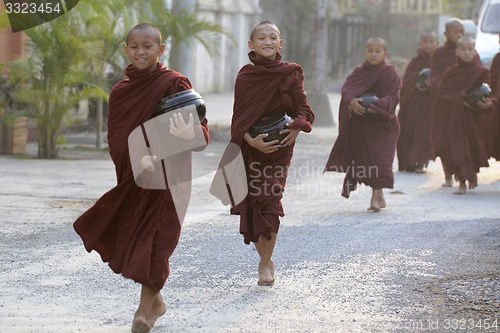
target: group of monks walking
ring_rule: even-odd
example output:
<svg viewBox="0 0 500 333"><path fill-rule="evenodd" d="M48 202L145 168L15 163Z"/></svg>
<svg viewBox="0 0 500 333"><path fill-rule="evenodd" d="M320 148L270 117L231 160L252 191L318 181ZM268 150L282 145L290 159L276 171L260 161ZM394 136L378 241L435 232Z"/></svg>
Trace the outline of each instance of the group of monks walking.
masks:
<svg viewBox="0 0 500 333"><path fill-rule="evenodd" d="M401 128L397 149L399 171L424 173L428 162L439 157L442 164L445 180L442 186L452 188L454 180L458 182L458 189L454 194L466 194L467 188L474 189L477 185L480 168L489 166L488 161L492 156L500 161L500 112L498 102L500 95L500 57L497 53L489 70L484 67L475 49L475 42L473 38L464 35L464 24L458 19L451 19L446 23L445 30L446 41L443 46L438 46L436 33L428 31L421 34L417 56L410 61L403 77L400 105L398 116ZM467 94L477 88L488 84L492 89L489 95L480 95L478 89L476 95L477 103L467 102ZM422 71L430 70L430 78L422 80Z"/></svg>
<svg viewBox="0 0 500 333"><path fill-rule="evenodd" d="M339 131L324 170L345 173L342 195L347 198L360 182L373 188L369 211L377 212L386 207L383 190L394 186L393 165L397 147L400 170L424 172L428 161L440 156L445 174L445 186L452 186L453 175L460 184L457 193L465 193L468 185L471 189L477 186L477 175L480 167L486 167L491 156L500 159L498 100L500 96L500 57L496 56L490 70L482 67L472 38L464 36L464 26L460 20L452 19L446 25L446 43L438 48L435 33L425 32L421 36L417 57L411 60L402 81L394 66L387 62L387 41L378 37L369 38L364 51L365 61L354 68L341 89L342 96L339 109ZM108 191L75 221L74 228L81 238L87 251L97 251L114 272L141 284L141 293L137 310L133 317L131 329L132 333L148 333L167 309L161 291L170 272L169 260L179 240L184 212L179 211L174 189L184 182L187 174L191 175L191 152L206 148L210 141L207 118L195 124L191 113L186 121L181 114L173 113L168 129L172 135L167 143L156 138L140 141L143 152L135 159L130 138L136 129L146 135L146 126L155 116L155 107L160 101L193 88L187 76L164 67L158 60L165 48L160 30L149 23L142 23L133 27L126 36L125 52L130 62L125 71L127 78L114 85L109 97L108 132L109 152L116 169L117 185ZM241 165L223 157L219 165L223 172L221 201L231 197L231 213L240 217L240 231L246 244L254 243L259 256L257 284L263 286L273 286L275 281L275 267L272 257L284 210L281 202L297 138L300 132L311 132L315 117L304 90L304 74L300 64L283 61L280 50L283 46L280 29L271 21L261 21L252 29L248 43L250 63L241 68L235 80L235 95L231 127L231 141L223 156L232 156L230 147L236 147L243 161ZM200 142L174 156L182 165L176 169L168 168L174 157L156 156L151 151L151 145L159 143L178 147ZM279 139L274 138L267 132L252 134L255 125L276 114L287 123L279 131ZM478 103L464 102L464 93L482 83L490 84L494 95L480 98ZM162 188L146 188L142 186L141 179L157 179L156 175L165 180ZM244 177L231 183L231 164L237 170L246 170ZM421 81L419 72L430 67L430 79ZM183 180L178 182L164 179L166 174L177 174ZM239 188L245 190L241 200L234 202L234 196ZM187 194L184 206L190 201Z"/></svg>

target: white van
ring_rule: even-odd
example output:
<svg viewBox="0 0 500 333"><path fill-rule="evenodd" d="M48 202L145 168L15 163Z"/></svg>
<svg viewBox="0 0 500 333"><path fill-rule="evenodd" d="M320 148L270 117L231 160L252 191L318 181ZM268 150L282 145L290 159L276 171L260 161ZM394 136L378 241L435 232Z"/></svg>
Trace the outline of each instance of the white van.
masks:
<svg viewBox="0 0 500 333"><path fill-rule="evenodd" d="M485 67L490 67L492 59L499 51L500 16L500 0L484 0L480 9L477 29L476 38L476 49Z"/></svg>

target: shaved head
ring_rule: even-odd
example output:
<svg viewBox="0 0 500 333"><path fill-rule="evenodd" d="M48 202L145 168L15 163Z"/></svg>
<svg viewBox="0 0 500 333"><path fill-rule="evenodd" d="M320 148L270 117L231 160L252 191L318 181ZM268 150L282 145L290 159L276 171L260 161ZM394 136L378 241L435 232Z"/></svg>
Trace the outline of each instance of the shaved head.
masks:
<svg viewBox="0 0 500 333"><path fill-rule="evenodd" d="M461 38L457 41L457 47L467 43L471 43L475 45L475 39L469 36L466 36Z"/></svg>
<svg viewBox="0 0 500 333"><path fill-rule="evenodd" d="M253 27L250 33L250 40L253 40L253 38L258 28L265 25L269 25L273 27L276 31L279 37L281 37L281 33L277 25L270 21L266 20L260 22Z"/></svg>
<svg viewBox="0 0 500 333"><path fill-rule="evenodd" d="M367 48L371 45L378 44L378 45L382 45L384 50L387 51L387 43L383 38L379 37L371 37L367 42L365 46L365 48Z"/></svg>
<svg viewBox="0 0 500 333"><path fill-rule="evenodd" d="M448 31L449 31L454 28L459 28L464 29L464 25L462 21L460 19L456 18L450 18L445 24L445 30Z"/></svg>
<svg viewBox="0 0 500 333"><path fill-rule="evenodd" d="M155 26L149 23L140 23L133 27L128 33L126 39L126 43L128 44L129 37L132 32L139 30L149 30L153 32L156 36L156 41L158 42L158 46L162 44L162 36L160 30Z"/></svg>
<svg viewBox="0 0 500 333"><path fill-rule="evenodd" d="M423 31L420 36L420 39L422 39L426 37L432 37L437 39L437 35L434 31L428 30L427 31Z"/></svg>

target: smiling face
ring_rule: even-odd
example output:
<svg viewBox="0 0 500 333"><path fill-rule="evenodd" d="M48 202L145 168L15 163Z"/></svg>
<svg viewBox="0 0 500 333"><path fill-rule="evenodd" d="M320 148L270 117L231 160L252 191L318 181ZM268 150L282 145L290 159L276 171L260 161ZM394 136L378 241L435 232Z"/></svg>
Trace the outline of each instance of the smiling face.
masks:
<svg viewBox="0 0 500 333"><path fill-rule="evenodd" d="M386 49L385 44L383 40L375 39L371 39L367 44L364 51L365 59L369 64L374 65L378 65L384 62L388 55L388 53Z"/></svg>
<svg viewBox="0 0 500 333"><path fill-rule="evenodd" d="M277 54L279 50L283 44L283 40L281 39L279 30L273 25L269 24L265 24L255 28L251 38L248 43L249 48L254 50L258 58L262 59L266 59L275 60Z"/></svg>
<svg viewBox="0 0 500 333"><path fill-rule="evenodd" d="M456 54L462 61L467 62L473 62L475 55L476 57L475 43L473 39L468 37L464 37L457 42Z"/></svg>
<svg viewBox="0 0 500 333"><path fill-rule="evenodd" d="M158 58L164 51L164 44L160 44L158 34L153 29L147 28L142 29L136 29L130 32L128 36L127 43L125 47L125 51L131 63L137 70L144 71L155 71Z"/></svg>

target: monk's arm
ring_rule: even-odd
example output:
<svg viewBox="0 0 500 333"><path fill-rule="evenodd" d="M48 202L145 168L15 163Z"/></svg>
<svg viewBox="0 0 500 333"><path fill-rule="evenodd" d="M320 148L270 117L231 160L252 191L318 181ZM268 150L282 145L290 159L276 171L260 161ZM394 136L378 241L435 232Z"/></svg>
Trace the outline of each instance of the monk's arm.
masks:
<svg viewBox="0 0 500 333"><path fill-rule="evenodd" d="M390 76L387 79L391 81L390 87L387 90L385 96L379 98L376 102L370 109L370 111L379 115L389 120L396 118L395 109L399 102L400 98L400 94L401 82L396 72L392 71Z"/></svg>
<svg viewBox="0 0 500 333"><path fill-rule="evenodd" d="M307 101L307 97L304 91L304 84L303 86L304 79L303 75L302 70L298 71L295 71L293 75L292 75L287 78L291 87L290 92L292 99L294 103L294 107L290 114L294 120L292 124L290 124L289 128L294 129L299 129L303 131L309 133L312 129L312 124L314 121L314 114L312 109Z"/></svg>

